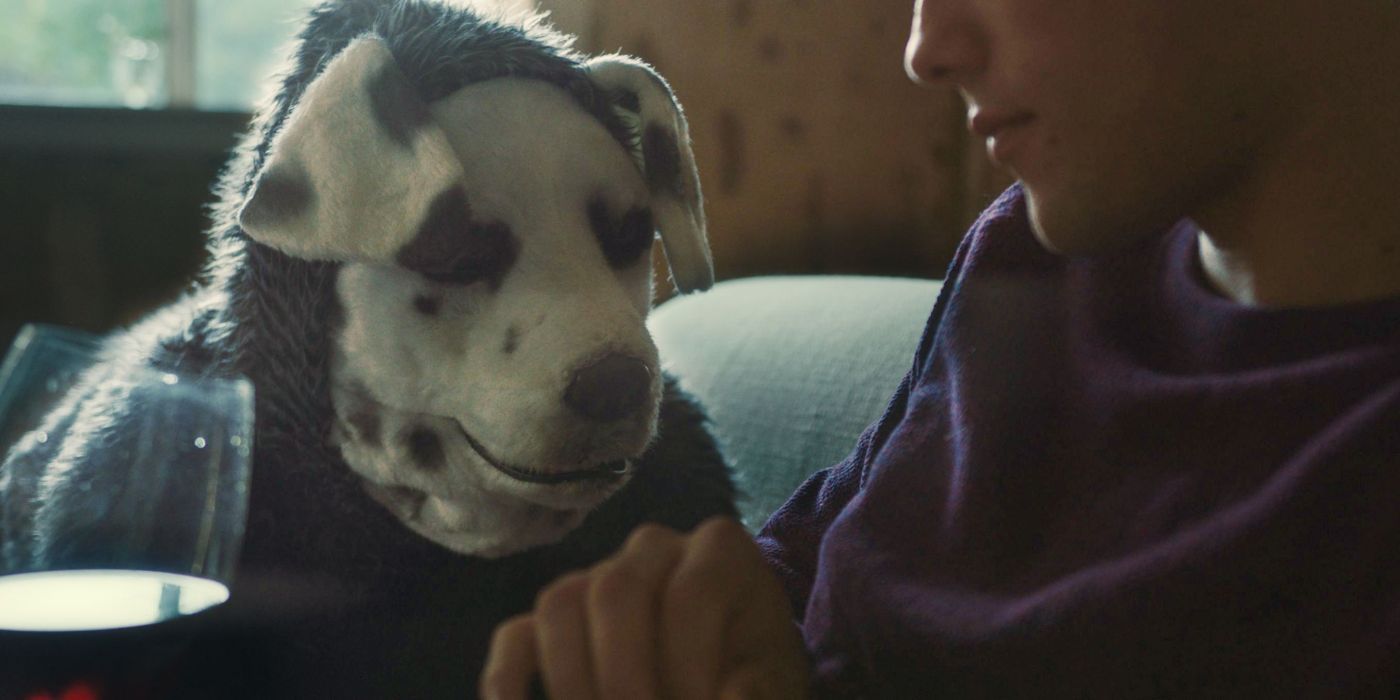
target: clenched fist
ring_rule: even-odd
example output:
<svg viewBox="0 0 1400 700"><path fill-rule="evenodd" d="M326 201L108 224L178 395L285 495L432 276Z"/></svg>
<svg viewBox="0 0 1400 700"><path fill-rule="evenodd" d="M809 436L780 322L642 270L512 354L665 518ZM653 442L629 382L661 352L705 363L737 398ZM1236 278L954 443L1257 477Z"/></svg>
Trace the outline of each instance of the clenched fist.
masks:
<svg viewBox="0 0 1400 700"><path fill-rule="evenodd" d="M717 517L685 535L652 524L637 528L619 553L585 571L563 577L540 593L533 612L508 620L497 629L481 680L481 694L491 700L524 700L537 673L552 700L672 699L681 700L804 698L808 692L809 666L786 595L748 533L735 520Z"/></svg>

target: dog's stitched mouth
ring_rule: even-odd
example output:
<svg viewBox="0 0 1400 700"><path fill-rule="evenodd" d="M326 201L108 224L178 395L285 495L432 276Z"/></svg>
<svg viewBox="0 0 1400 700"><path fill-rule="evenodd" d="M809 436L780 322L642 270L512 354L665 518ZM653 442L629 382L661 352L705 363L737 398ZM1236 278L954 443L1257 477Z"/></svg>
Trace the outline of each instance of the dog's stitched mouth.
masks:
<svg viewBox="0 0 1400 700"><path fill-rule="evenodd" d="M460 423L456 423L459 431L478 455L493 468L511 478L523 482L542 485L555 485L593 481L602 482L615 482L630 474L633 468L632 461L627 459L616 460L585 469L556 472L542 472L506 464L495 457L470 435Z"/></svg>

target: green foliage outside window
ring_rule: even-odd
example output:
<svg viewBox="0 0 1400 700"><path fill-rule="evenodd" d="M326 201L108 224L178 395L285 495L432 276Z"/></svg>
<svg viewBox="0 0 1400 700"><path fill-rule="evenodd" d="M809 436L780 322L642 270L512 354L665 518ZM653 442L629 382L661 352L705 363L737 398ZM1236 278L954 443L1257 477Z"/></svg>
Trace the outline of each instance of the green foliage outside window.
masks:
<svg viewBox="0 0 1400 700"><path fill-rule="evenodd" d="M0 103L163 107L167 102L166 71L171 60L167 0L0 0ZM174 0L194 4L195 105L202 109L248 110L280 60L311 0Z"/></svg>
<svg viewBox="0 0 1400 700"><path fill-rule="evenodd" d="M166 39L165 0L0 0L0 68L0 100L28 102L57 102L77 104L122 103L120 64L113 56L125 56L120 60L138 65L159 60L158 56L141 55L141 48L159 47Z"/></svg>
<svg viewBox="0 0 1400 700"><path fill-rule="evenodd" d="M197 0L197 41L196 103L204 108L246 109L260 97L271 72L279 67L291 38L299 29L299 24L312 0Z"/></svg>

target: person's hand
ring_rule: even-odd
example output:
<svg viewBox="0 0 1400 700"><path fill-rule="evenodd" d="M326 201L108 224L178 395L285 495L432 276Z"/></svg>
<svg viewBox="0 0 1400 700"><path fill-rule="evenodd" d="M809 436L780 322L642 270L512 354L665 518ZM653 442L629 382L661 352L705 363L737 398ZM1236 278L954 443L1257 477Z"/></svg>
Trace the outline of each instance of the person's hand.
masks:
<svg viewBox="0 0 1400 700"><path fill-rule="evenodd" d="M710 519L688 535L650 524L637 528L619 553L587 570L566 575L540 593L533 612L509 620L496 629L481 680L481 695L490 700L524 700L537 673L552 700L672 699L682 700L803 698L808 692L809 666L786 595L749 534L733 519Z"/></svg>

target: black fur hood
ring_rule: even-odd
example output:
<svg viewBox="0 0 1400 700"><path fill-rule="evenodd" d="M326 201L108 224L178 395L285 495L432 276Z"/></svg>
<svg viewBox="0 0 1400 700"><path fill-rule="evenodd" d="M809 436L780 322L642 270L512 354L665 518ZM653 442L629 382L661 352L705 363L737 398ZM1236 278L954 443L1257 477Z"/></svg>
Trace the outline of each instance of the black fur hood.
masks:
<svg viewBox="0 0 1400 700"><path fill-rule="evenodd" d="M275 95L257 113L235 156L219 180L209 240L209 261L201 281L184 302L167 309L115 340L129 356L146 356L155 364L201 374L240 373L257 386L255 499L277 497L280 507L250 509L249 556L258 559L263 544L275 542L278 550L344 551L343 544L373 542L384 534L384 510L364 498L358 479L347 472L337 451L326 444L330 432L329 351L339 312L333 289L338 265L297 259L251 240L237 224L237 214L249 196L274 139L310 82L351 41L367 33L382 37L419 96L429 103L469 84L499 77L537 78L562 87L624 144L629 139L602 91L587 77L568 37L552 31L535 18L508 24L445 5L414 0L331 0L310 11ZM344 514L351 511L361 525L321 534L317 542L293 542L283 524L261 521L271 513L288 511L298 503ZM405 543L397 541L391 549L401 554ZM267 553L268 559L281 559L281 551Z"/></svg>

